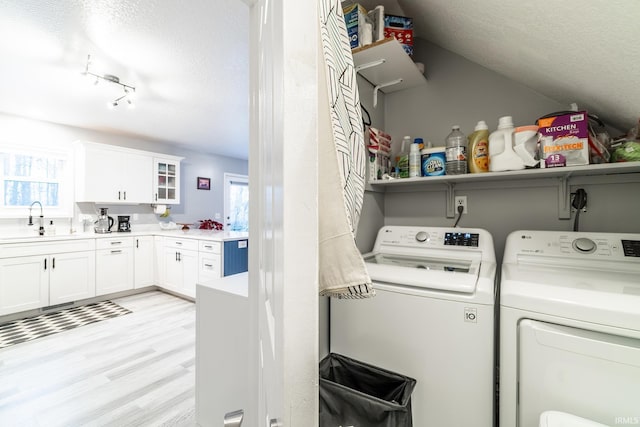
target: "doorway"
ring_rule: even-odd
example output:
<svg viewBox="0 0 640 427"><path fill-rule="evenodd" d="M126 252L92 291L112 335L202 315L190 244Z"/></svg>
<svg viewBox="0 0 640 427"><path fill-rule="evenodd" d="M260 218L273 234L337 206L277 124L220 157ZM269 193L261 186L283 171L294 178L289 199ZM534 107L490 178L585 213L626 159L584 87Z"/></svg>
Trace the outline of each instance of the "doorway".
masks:
<svg viewBox="0 0 640 427"><path fill-rule="evenodd" d="M241 231L248 232L249 226L249 195L248 176L229 173L224 173L224 222L225 230L232 231Z"/></svg>

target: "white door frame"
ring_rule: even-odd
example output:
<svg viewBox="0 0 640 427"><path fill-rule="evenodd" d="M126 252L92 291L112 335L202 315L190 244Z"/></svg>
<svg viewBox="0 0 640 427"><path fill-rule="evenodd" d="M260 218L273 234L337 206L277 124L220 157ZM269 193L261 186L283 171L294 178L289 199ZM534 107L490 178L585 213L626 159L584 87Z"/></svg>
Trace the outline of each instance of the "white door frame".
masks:
<svg viewBox="0 0 640 427"><path fill-rule="evenodd" d="M242 182L248 185L249 181L249 176L245 175L230 173L225 172L223 177L224 183L224 200L223 223L226 230L230 214L230 186L232 182Z"/></svg>
<svg viewBox="0 0 640 427"><path fill-rule="evenodd" d="M318 62L321 55L319 39L318 4L313 0L246 0L252 5L250 16L250 152L249 169L250 207L249 286L251 337L250 390L254 391L244 426L293 426L318 427L318 176L317 151L319 130L318 94L326 90L324 80L319 88Z"/></svg>

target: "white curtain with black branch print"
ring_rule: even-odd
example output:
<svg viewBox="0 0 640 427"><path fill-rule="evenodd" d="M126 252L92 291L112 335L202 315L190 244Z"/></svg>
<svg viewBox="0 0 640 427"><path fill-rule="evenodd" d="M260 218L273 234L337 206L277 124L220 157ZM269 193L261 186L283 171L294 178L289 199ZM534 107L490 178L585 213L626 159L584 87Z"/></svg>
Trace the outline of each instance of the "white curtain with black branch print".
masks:
<svg viewBox="0 0 640 427"><path fill-rule="evenodd" d="M341 4L339 0L320 0L320 28L324 59L332 134L322 136L319 140L319 215L320 295L340 298L367 298L375 295L365 264L355 242L355 235L363 203L366 167L366 157L361 109L354 65Z"/></svg>

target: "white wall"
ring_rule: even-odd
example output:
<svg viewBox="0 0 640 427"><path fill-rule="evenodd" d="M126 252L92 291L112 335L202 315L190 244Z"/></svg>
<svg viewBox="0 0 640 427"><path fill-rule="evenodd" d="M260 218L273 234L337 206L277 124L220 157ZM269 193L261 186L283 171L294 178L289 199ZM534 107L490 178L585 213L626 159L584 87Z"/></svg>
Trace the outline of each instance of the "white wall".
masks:
<svg viewBox="0 0 640 427"><path fill-rule="evenodd" d="M226 157L192 151L163 142L131 137L32 120L10 115L0 114L0 144L46 146L51 147L70 148L74 141L82 140L115 145L184 157L181 166L181 203L172 207L170 217L162 220L172 220L176 222L196 222L201 219L214 218L215 212L223 215L224 201L223 177L225 172L241 174L248 174L248 160ZM139 219L132 224L133 230L138 226L145 226L158 223L159 218L149 205L110 206L101 204L100 207L108 207L110 216L138 214ZM26 222L29 213L25 211L24 219L12 220L0 220L0 231L4 231ZM211 191L196 190L196 180L198 176L211 178ZM92 204L82 203L77 206L76 213L94 213L96 207ZM59 227L65 227L59 232L68 232L68 218L55 220ZM82 229L75 214L74 222L77 229Z"/></svg>

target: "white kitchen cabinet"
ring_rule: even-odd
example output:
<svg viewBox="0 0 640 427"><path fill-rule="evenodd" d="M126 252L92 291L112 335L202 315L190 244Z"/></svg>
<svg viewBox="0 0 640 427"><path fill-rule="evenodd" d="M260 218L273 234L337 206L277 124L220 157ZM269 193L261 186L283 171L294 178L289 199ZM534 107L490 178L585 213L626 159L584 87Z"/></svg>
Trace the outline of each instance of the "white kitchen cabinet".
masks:
<svg viewBox="0 0 640 427"><path fill-rule="evenodd" d="M154 167L153 180L153 195L154 203L167 204L180 204L180 162L181 158L173 158L167 157L165 158L153 158Z"/></svg>
<svg viewBox="0 0 640 427"><path fill-rule="evenodd" d="M199 248L198 271L198 280L201 284L214 279L222 277L222 242L204 241L199 241Z"/></svg>
<svg viewBox="0 0 640 427"><path fill-rule="evenodd" d="M93 239L34 243L23 243L3 245L0 252L0 316L89 298L95 296L95 244Z"/></svg>
<svg viewBox="0 0 640 427"><path fill-rule="evenodd" d="M133 238L129 237L115 237L111 238L98 239L97 243L96 258L96 295L103 295L133 289L134 287L134 267Z"/></svg>
<svg viewBox="0 0 640 427"><path fill-rule="evenodd" d="M82 252L78 252L55 254L50 256L51 266L49 273L49 305L55 305L90 298L96 295L96 267L94 251L86 251Z"/></svg>
<svg viewBox="0 0 640 427"><path fill-rule="evenodd" d="M184 239L164 238L163 258L164 270L164 280L161 284L161 287L190 297L195 298L195 289L198 278L198 253L197 248L198 242L195 240Z"/></svg>
<svg viewBox="0 0 640 427"><path fill-rule="evenodd" d="M153 154L140 151L102 144L87 143L85 142L76 144L76 202L94 202L118 204L129 204L152 203Z"/></svg>
<svg viewBox="0 0 640 427"><path fill-rule="evenodd" d="M41 256L26 256L22 257L0 259L0 316L12 313L34 309L49 305L49 273L45 266L48 258Z"/></svg>
<svg viewBox="0 0 640 427"><path fill-rule="evenodd" d="M152 236L140 236L134 238L134 289L150 286L155 284L154 273L155 264L154 237Z"/></svg>

